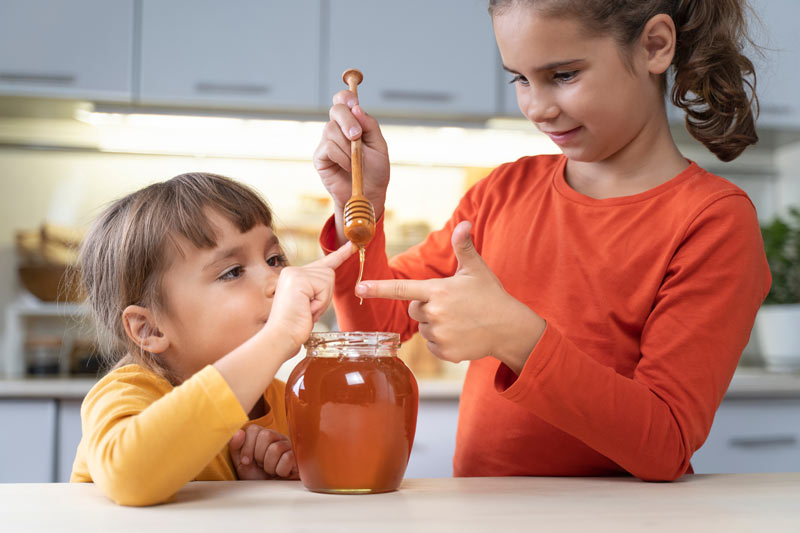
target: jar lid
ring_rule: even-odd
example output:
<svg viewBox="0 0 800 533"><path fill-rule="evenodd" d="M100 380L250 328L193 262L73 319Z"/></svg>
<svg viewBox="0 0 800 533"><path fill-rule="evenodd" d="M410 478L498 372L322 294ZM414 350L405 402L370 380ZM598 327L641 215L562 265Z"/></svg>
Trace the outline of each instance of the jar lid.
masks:
<svg viewBox="0 0 800 533"><path fill-rule="evenodd" d="M307 353L314 352L318 355L324 355L318 352L326 352L325 355L334 356L356 356L360 355L389 356L395 355L400 345L400 339L399 334L391 332L344 332L335 331L331 332L313 332L305 344Z"/></svg>

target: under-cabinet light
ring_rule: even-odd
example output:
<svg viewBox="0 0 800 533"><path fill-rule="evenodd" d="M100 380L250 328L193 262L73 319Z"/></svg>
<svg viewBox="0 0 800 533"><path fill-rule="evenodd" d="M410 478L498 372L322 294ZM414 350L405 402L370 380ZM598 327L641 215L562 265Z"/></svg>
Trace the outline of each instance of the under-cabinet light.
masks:
<svg viewBox="0 0 800 533"><path fill-rule="evenodd" d="M98 148L102 151L112 152L290 160L311 160L326 123L320 121L280 120L230 117L101 112L77 108L75 115L77 119L97 129ZM470 127L384 124L382 128L393 164L490 167L528 155L559 152L558 147L526 121L514 120L492 120L483 128Z"/></svg>

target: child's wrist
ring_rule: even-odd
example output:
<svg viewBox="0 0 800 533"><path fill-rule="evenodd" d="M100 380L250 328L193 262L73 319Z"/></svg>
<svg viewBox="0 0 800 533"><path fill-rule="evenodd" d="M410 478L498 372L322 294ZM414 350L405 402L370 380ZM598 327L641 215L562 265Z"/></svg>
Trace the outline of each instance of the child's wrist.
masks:
<svg viewBox="0 0 800 533"><path fill-rule="evenodd" d="M512 322L507 322L509 329L500 335L501 341L498 345L497 349L492 351L492 355L519 375L533 350L544 331L546 323L540 316L522 304L520 307L524 307L524 311L513 314L517 319Z"/></svg>
<svg viewBox="0 0 800 533"><path fill-rule="evenodd" d="M260 332L262 344L265 348L265 354L268 354L279 359L279 365L296 354L299 351L301 344L275 326L268 323Z"/></svg>

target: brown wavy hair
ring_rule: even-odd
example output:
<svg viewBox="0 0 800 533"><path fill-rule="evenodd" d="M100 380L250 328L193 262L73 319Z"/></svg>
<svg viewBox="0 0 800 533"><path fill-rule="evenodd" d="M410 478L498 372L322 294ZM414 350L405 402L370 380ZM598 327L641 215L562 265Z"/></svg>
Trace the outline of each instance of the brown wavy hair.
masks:
<svg viewBox="0 0 800 533"><path fill-rule="evenodd" d="M745 43L753 44L747 33L748 14L752 11L746 0L489 0L489 12L493 15L512 5L519 4L534 7L545 15L557 17L576 17L592 35L608 34L613 36L625 50L630 48L640 36L647 22L657 14L668 14L676 25L676 48L672 63L674 80L671 91L671 102L685 111L687 131L724 162L737 158L745 148L758 142L754 121L758 113L758 100L756 94L756 77L752 62L742 53Z"/></svg>
<svg viewBox="0 0 800 533"><path fill-rule="evenodd" d="M96 218L82 243L75 275L83 285L96 330L98 343L105 369L135 362L176 384L175 377L158 355L147 352L135 345L127 336L122 319L123 310L130 305L164 309L166 305L160 290L162 276L169 265L169 258L180 252L174 237L181 236L199 248L210 248L216 246L216 234L206 215L208 208L220 213L244 233L259 223L272 228L272 214L267 204L255 191L227 177L206 173L185 173L163 182L153 184L115 201Z"/></svg>

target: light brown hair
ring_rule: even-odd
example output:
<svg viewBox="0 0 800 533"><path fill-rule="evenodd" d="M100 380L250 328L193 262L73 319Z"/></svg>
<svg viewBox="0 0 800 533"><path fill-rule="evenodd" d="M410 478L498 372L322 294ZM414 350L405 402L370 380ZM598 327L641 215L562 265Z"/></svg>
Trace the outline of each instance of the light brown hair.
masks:
<svg viewBox="0 0 800 533"><path fill-rule="evenodd" d="M94 221L81 246L78 263L78 274L87 294L87 299L97 332L99 347L106 368L135 362L174 382L174 378L158 356L142 350L128 338L122 320L123 310L131 304L154 309L162 308L165 304L160 289L161 278L169 265L169 258L181 252L174 238L181 236L199 248L210 248L216 246L216 234L207 217L208 208L218 212L244 232L259 224L272 228L272 214L266 202L253 190L227 177L206 173L185 173L166 181L150 185L114 202Z"/></svg>
<svg viewBox="0 0 800 533"><path fill-rule="evenodd" d="M524 5L534 7L547 16L577 18L592 35L607 34L613 36L625 51L639 38L647 22L657 14L669 14L676 26L676 46L673 60L674 82L671 92L671 101L686 112L686 127L690 134L703 144L722 161L732 161L748 146L756 143L755 117L758 111L758 101L755 93L756 79L753 64L742 52L745 43L752 43L747 34L747 14L750 9L745 0L489 0L489 13L498 14L511 5Z"/></svg>

